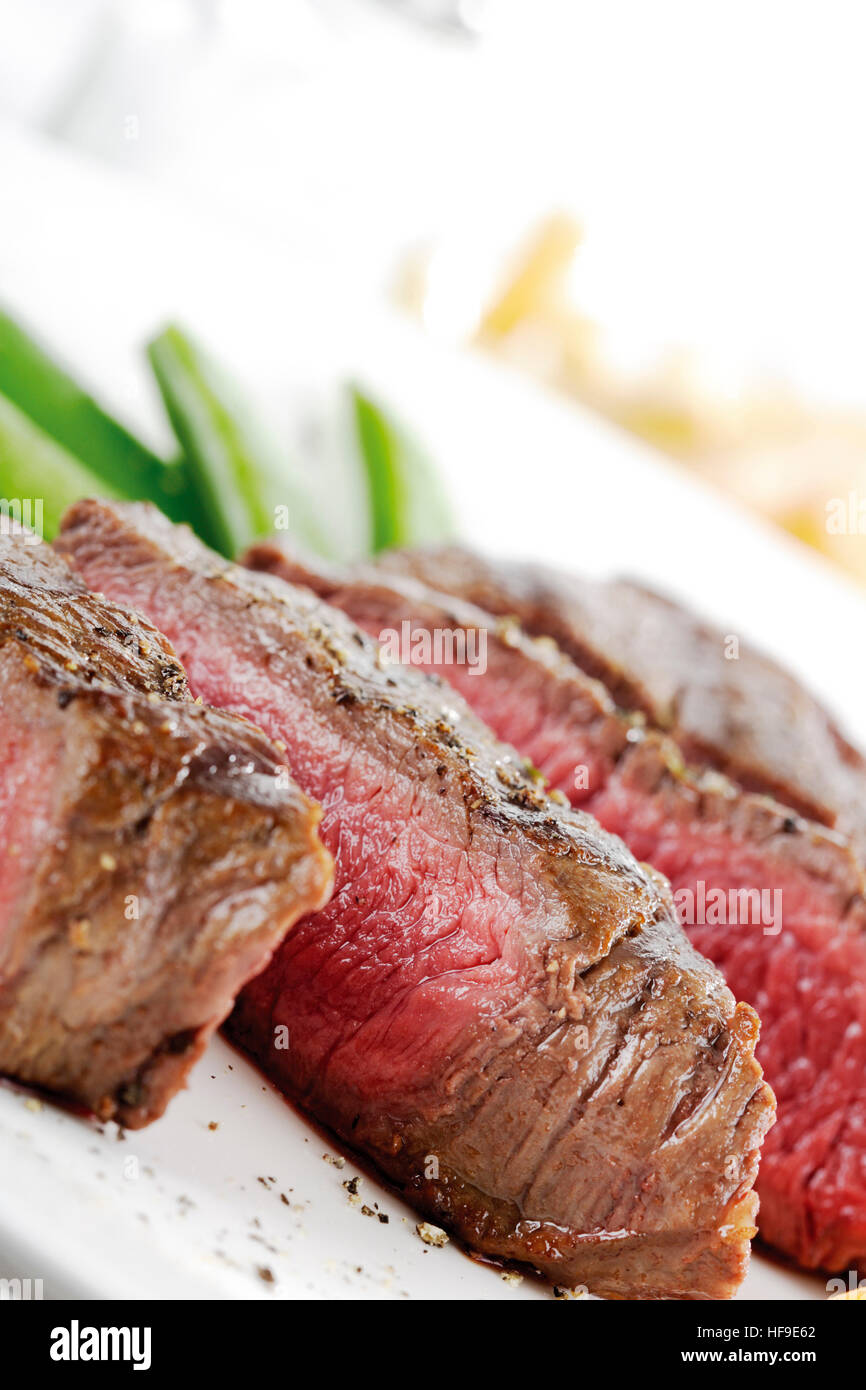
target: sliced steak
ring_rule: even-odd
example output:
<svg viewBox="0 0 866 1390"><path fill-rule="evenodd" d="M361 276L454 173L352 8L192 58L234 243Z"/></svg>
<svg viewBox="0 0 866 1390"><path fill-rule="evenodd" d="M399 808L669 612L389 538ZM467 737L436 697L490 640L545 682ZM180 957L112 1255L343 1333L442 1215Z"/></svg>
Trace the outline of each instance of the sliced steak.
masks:
<svg viewBox="0 0 866 1390"><path fill-rule="evenodd" d="M866 759L845 737L828 711L784 668L741 641L736 660L729 659L729 637L678 604L638 584L623 580L594 582L534 564L511 564L488 559L455 546L431 551L389 553L380 558L384 569L411 575L439 590L465 598L496 615L513 615L531 635L550 637L588 674L602 680L620 708L642 711L653 725L673 735L686 758L697 765L717 768L747 789L767 793L806 816L847 834L866 853Z"/></svg>
<svg viewBox="0 0 866 1390"><path fill-rule="evenodd" d="M99 1115L138 1128L159 1116L246 982L260 971L295 918L324 903L331 879L331 863L316 834L319 812L287 777L282 756L259 731L235 717L194 704L175 652L150 623L90 593L59 556L32 537L0 535L0 722L4 759L0 783L0 1073L69 1098Z"/></svg>
<svg viewBox="0 0 866 1390"><path fill-rule="evenodd" d="M757 1022L689 944L673 916L668 887L587 817L542 795L512 750L496 741L449 687L416 671L384 666L377 646L344 616L305 590L226 564L151 508L88 502L73 507L64 523L61 547L88 581L149 613L175 639L194 692L256 720L285 744L301 785L324 802L322 835L336 859L336 891L330 906L301 922L239 1002L229 1028L282 1088L374 1162L421 1210L489 1257L525 1261L556 1282L619 1297L717 1297L731 1295L744 1273L755 1210L752 1182L774 1102L753 1056Z"/></svg>
<svg viewBox="0 0 866 1390"><path fill-rule="evenodd" d="M635 854L669 876L695 945L721 966L734 993L758 1009L763 1025L758 1055L778 1099L778 1119L765 1144L758 1181L761 1235L805 1265L844 1268L866 1259L866 885L860 865L840 839L766 798L739 791L716 774L695 778L670 740L619 714L602 686L586 676L551 643L528 639L512 620L494 618L470 604L434 592L413 579L362 565L347 573L307 561L271 544L261 544L246 557L250 565L305 585L346 612L389 651L447 677L496 733L512 743L562 792L624 838ZM715 893L724 894L725 911L706 910ZM762 892L762 900L741 895Z"/></svg>

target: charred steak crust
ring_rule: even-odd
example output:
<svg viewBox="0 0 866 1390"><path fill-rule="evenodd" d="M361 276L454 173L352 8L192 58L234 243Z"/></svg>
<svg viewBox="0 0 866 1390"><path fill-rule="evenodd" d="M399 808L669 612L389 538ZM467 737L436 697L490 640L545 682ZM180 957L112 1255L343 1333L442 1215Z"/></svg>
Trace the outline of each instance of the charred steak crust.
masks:
<svg viewBox="0 0 866 1390"><path fill-rule="evenodd" d="M826 708L784 668L746 643L739 644L737 661L726 660L725 634L676 602L630 580L592 581L536 564L499 562L455 546L429 550L392 552L381 557L383 568L411 575L434 588L457 595L496 615L512 614L531 635L550 637L588 674L603 682L620 708L642 711L656 727L673 735L686 757L697 765L717 768L748 790L767 793L806 816L845 833L866 853L866 757L850 743Z"/></svg>
<svg viewBox="0 0 866 1390"><path fill-rule="evenodd" d="M0 1072L72 1100L134 1129L158 1117L232 1004L239 988L265 965L274 946L297 917L325 901L331 864L316 835L318 811L285 776L280 754L258 731L240 719L194 704L174 650L147 621L88 592L58 555L22 536L0 538L0 708L6 759L0 795Z"/></svg>
<svg viewBox="0 0 866 1390"><path fill-rule="evenodd" d="M253 717L286 743L301 786L326 800L321 834L337 860L332 904L300 924L239 1002L229 1027L282 1087L376 1163L424 1211L487 1256L525 1261L558 1282L618 1297L718 1297L732 1294L745 1271L756 1203L751 1190L774 1102L754 1059L756 1016L734 998L675 923L667 885L589 818L545 796L512 749L498 743L448 686L413 671L386 667L377 646L346 618L301 589L227 565L150 508L86 502L67 513L60 546L88 581L141 608L173 636L195 692Z"/></svg>
<svg viewBox="0 0 866 1390"><path fill-rule="evenodd" d="M447 668L450 678L501 737L509 737L564 792L625 839L635 854L656 864L693 902L701 886L725 894L743 887L779 896L779 928L765 935L760 926L695 919L687 929L700 950L720 965L734 992L757 1008L763 1021L759 1057L779 1100L778 1120L764 1147L758 1181L761 1236L808 1267L866 1269L866 882L861 858L845 839L765 796L746 793L715 771L692 771L672 739L648 727L645 716L619 711L601 684L585 675L548 639L529 639L512 618L495 617L461 598L434 591L414 577L415 572L435 573L444 585L455 572L461 594L487 563L461 551L392 555L384 566L329 569L271 544L261 544L246 557L251 565L309 586L375 634L409 623L411 633L457 627L487 634L486 667L483 675L458 665ZM513 603L499 596L501 606L519 610L523 589L518 585ZM576 763L589 775L575 787Z"/></svg>
<svg viewBox="0 0 866 1390"><path fill-rule="evenodd" d="M0 576L4 585L0 597L0 641L23 643L36 660L45 678L54 680L72 696L79 689L103 683L109 688L156 696L161 700L190 700L187 678L169 642L141 615L126 610L91 592L56 551L23 535L0 538Z"/></svg>
<svg viewBox="0 0 866 1390"><path fill-rule="evenodd" d="M621 710L601 680L587 675L549 637L530 637L515 618L496 616L458 595L438 590L389 566L360 564L345 568L303 555L285 544L262 542L251 547L242 560L251 569L303 587L342 611L372 637L407 623L410 635L444 630L486 634L486 671L479 677L468 663L421 667L445 676L500 739L511 741L542 774L548 786L595 814L612 781L651 794L664 790L670 815L687 816L731 828L739 839L760 846L768 865L802 869L828 897L834 917L855 932L866 931L866 870L848 839L792 811L791 807L765 795L745 793L731 778L693 765L674 738L649 726L642 711ZM513 736L515 711L505 698L509 690L519 693L527 725ZM586 782L575 788L575 763L587 768ZM771 867L761 877L772 879Z"/></svg>

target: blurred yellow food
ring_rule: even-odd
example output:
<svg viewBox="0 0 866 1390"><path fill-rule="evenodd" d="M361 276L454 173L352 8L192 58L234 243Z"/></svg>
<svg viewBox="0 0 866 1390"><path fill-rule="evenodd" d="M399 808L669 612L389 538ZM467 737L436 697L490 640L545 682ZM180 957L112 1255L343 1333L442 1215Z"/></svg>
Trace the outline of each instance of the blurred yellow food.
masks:
<svg viewBox="0 0 866 1390"><path fill-rule="evenodd" d="M533 315L560 290L561 282L572 263L581 238L581 230L572 218L565 214L556 214L544 221L518 259L507 282L485 311L478 329L478 341L492 343L510 333L522 322Z"/></svg>
<svg viewBox="0 0 866 1390"><path fill-rule="evenodd" d="M660 348L655 359L628 370L605 350L605 324L594 322L569 295L568 280L582 241L580 227L570 215L559 212L543 220L498 276L486 265L476 274L454 244L446 252L413 257L397 290L403 303L429 321L443 318L436 306L446 302L455 340L462 335L585 404L692 468L707 482L726 490L866 584L866 415L844 414L806 403L782 385L754 381L717 379L699 355L684 349ZM457 301L470 300L463 313Z"/></svg>

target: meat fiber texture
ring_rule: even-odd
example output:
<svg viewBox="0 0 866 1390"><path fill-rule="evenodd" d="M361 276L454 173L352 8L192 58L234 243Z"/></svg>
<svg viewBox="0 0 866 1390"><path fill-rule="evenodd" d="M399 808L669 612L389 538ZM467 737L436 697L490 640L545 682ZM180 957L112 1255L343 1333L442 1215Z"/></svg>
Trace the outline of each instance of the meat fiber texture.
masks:
<svg viewBox="0 0 866 1390"><path fill-rule="evenodd" d="M324 903L329 891L333 867L315 832L320 812L287 777L283 757L258 731L235 717L193 704L182 668L167 641L145 620L90 593L58 555L21 531L0 536L0 717L4 758L0 787L0 1073L49 1091L131 1128L158 1118L231 1006L240 987L265 967L273 949L298 916Z"/></svg>
<svg viewBox="0 0 866 1390"><path fill-rule="evenodd" d="M861 858L845 840L767 797L746 793L715 773L690 772L681 751L666 737L647 729L644 715L626 715L548 639L528 640L513 618L497 618L459 599L423 587L412 575L422 572L461 591L477 590L487 562L462 552L392 555L384 567L345 574L316 567L269 545L252 552L251 562L309 584L374 634L399 630L403 621L419 636L413 649L424 659L423 633L454 629L470 633L461 648L477 654L480 630L487 634L485 671L453 663L441 669L499 735L510 740L564 793L625 839L636 856L669 876L694 944L721 967L733 992L755 1006L761 1018L760 1059L778 1100L778 1119L764 1147L758 1182L761 1237L808 1267L866 1269L866 890ZM528 579L522 568L510 603L503 565L493 569L500 609L520 611ZM745 894L761 896L762 910L742 912ZM713 892L723 895L723 909L713 906ZM532 625L544 625L539 610Z"/></svg>
<svg viewBox="0 0 866 1390"><path fill-rule="evenodd" d="M392 552L381 558L382 567L413 576L435 588L463 598L496 615L513 615L531 635L551 637L586 673L603 681L620 708L642 712L650 723L673 736L691 764L719 769L746 789L767 793L804 815L847 835L866 855L866 760L840 729L830 713L787 670L745 642L737 642L737 659L732 661L726 634L675 602L633 581L592 581L536 564L499 562L454 546L426 551Z"/></svg>
<svg viewBox="0 0 866 1390"><path fill-rule="evenodd" d="M384 666L378 647L347 618L300 588L226 564L149 507L86 502L65 518L61 546L88 582L148 613L174 639L196 694L255 720L285 745L300 786L323 803L322 837L336 860L336 889L328 907L300 923L240 1001L229 1028L284 1090L374 1162L424 1213L491 1259L524 1261L557 1283L626 1298L726 1297L734 1292L746 1268L756 1202L751 1189L774 1103L753 1056L757 1021L690 945L673 917L668 887L585 815L552 801L538 789L513 750L495 740L454 691L422 673Z"/></svg>

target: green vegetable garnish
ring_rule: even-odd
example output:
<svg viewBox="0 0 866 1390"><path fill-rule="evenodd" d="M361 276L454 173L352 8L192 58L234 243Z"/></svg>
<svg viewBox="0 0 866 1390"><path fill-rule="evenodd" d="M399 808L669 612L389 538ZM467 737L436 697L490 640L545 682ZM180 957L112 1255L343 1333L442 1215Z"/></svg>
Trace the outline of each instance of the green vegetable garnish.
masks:
<svg viewBox="0 0 866 1390"><path fill-rule="evenodd" d="M46 435L57 442L67 454L79 459L97 483L90 490L121 496L153 499L172 519L198 522L182 461L166 462L139 441L113 417L15 321L0 310L0 391Z"/></svg>
<svg viewBox="0 0 866 1390"><path fill-rule="evenodd" d="M347 524L361 504L353 539L335 544L335 521L328 523L324 505L312 506L305 483L256 416L242 387L184 331L169 325L148 345L148 356L182 456L168 461L148 448L117 420L21 326L0 310L0 484L15 512L16 500L39 498L46 535L53 536L64 507L86 494L151 500L173 520L188 522L204 541L232 559L255 539L283 531L312 550L327 556L359 546L372 551L437 541L453 535L452 512L429 460L402 424L358 386L350 387L351 416L358 449L347 450L345 467L361 471L329 485L343 497Z"/></svg>
<svg viewBox="0 0 866 1390"><path fill-rule="evenodd" d="M428 458L404 427L388 415L384 409L356 386L350 388L359 446L366 476L370 506L370 548L374 553L392 547L418 545L444 540L454 536L454 527L450 505Z"/></svg>
<svg viewBox="0 0 866 1390"><path fill-rule="evenodd" d="M327 553L328 547L303 494L290 476L287 463L256 421L240 387L217 363L176 326L169 326L150 343L147 351L171 422L188 462L190 476L206 517L204 538L231 559L256 538L273 533L280 507L288 514L288 531L318 551Z"/></svg>
<svg viewBox="0 0 866 1390"><path fill-rule="evenodd" d="M120 495L47 434L41 430L12 402L0 394L0 490L5 514L25 521L32 529L41 530L44 539L51 540L57 532L60 519L66 508L81 497L99 495L116 497Z"/></svg>

